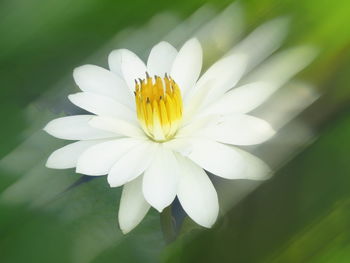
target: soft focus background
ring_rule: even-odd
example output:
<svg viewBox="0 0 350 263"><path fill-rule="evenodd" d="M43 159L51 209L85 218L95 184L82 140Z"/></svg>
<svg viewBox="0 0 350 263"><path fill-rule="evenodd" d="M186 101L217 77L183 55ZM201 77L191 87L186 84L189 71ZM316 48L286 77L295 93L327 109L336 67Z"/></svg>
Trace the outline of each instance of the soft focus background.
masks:
<svg viewBox="0 0 350 263"><path fill-rule="evenodd" d="M63 0L2 0L0 4L0 193L0 263L27 262L92 262L96 263L109 262L229 262L266 263L325 262L350 263L350 14L350 1L308 0L304 1L250 0L237 2L213 0L161 1ZM274 178L262 183L216 181L222 206L222 216L211 231L197 227L186 218L175 241L167 245L161 231L159 215L153 209L138 227L128 235L123 236L117 226L117 211L120 194L120 188L109 189L105 177L83 182L74 170L54 171L43 167L50 152L66 143L48 136L41 130L48 120L60 116L79 113L66 99L67 94L77 91L71 74L74 67L87 63L106 66L107 54L115 48L123 47L131 49L144 58L153 44L165 38L178 47L189 37L196 35L204 45L206 66L237 44L261 24L277 18L251 41L248 50L258 52L260 47L272 42L268 55L281 45L281 50L288 50L294 46L313 47L304 53L288 51L265 65L271 78L277 79L289 70L298 74L290 81L285 81L281 90L255 113L268 119L278 131L276 138L257 149L249 149L270 164L276 172ZM310 57L317 53L316 57L310 64ZM282 35L287 35L282 45Z"/></svg>

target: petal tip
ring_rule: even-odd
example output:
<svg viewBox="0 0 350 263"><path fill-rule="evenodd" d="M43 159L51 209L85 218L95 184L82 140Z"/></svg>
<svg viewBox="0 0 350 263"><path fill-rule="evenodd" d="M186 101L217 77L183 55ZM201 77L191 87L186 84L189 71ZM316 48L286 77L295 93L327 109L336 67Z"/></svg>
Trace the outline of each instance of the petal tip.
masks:
<svg viewBox="0 0 350 263"><path fill-rule="evenodd" d="M149 204L160 213L162 213L165 207L169 206L168 205L158 204L154 204L154 201L153 204Z"/></svg>
<svg viewBox="0 0 350 263"><path fill-rule="evenodd" d="M119 227L122 233L122 234L126 235L127 234L132 230L135 228L128 226L130 227L126 226L122 226L119 222Z"/></svg>
<svg viewBox="0 0 350 263"><path fill-rule="evenodd" d="M48 128L48 124L47 124L41 129L44 131L48 133L48 130L47 132Z"/></svg>
<svg viewBox="0 0 350 263"><path fill-rule="evenodd" d="M117 182L113 182L110 178L110 176L107 176L107 181L111 189L112 188L118 187L124 185Z"/></svg>
<svg viewBox="0 0 350 263"><path fill-rule="evenodd" d="M68 100L72 102L74 105L75 98L77 97L78 93L74 94L71 94L67 96Z"/></svg>
<svg viewBox="0 0 350 263"><path fill-rule="evenodd" d="M53 165L51 159L50 161L50 157L49 157L46 162L45 165L46 168L54 169L55 167Z"/></svg>
<svg viewBox="0 0 350 263"><path fill-rule="evenodd" d="M113 61L110 60L112 60L114 56L116 56L117 53L119 53L119 50L113 50L108 54L108 58L107 59L109 63Z"/></svg>
<svg viewBox="0 0 350 263"><path fill-rule="evenodd" d="M84 64L86 65L82 65L74 68L73 71L73 78L76 79L80 73L86 69L90 68L94 65L88 64Z"/></svg>
<svg viewBox="0 0 350 263"><path fill-rule="evenodd" d="M84 174L84 171L79 165L78 163L75 170L75 172L80 174Z"/></svg>
<svg viewBox="0 0 350 263"><path fill-rule="evenodd" d="M215 223L216 222L212 223L205 223L203 224L202 222L201 226L207 228L208 229L212 228Z"/></svg>
<svg viewBox="0 0 350 263"><path fill-rule="evenodd" d="M190 39L184 44L192 45L196 46L196 47L202 54L202 46L198 38L194 37Z"/></svg>
<svg viewBox="0 0 350 263"><path fill-rule="evenodd" d="M200 45L200 42L197 37L193 37L189 39L188 42L192 42Z"/></svg>
<svg viewBox="0 0 350 263"><path fill-rule="evenodd" d="M45 125L42 129L44 131L50 135L53 136L55 135L52 133L52 127L51 129L52 123L54 120L51 120L50 122Z"/></svg>
<svg viewBox="0 0 350 263"><path fill-rule="evenodd" d="M120 228L120 229L123 235L124 234L125 235L129 233L131 230L128 230Z"/></svg>

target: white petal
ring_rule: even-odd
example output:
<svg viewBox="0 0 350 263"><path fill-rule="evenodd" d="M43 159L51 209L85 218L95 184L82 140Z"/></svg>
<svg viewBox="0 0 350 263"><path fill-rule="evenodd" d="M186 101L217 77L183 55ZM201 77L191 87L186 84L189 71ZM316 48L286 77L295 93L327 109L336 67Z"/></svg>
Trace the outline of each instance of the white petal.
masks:
<svg viewBox="0 0 350 263"><path fill-rule="evenodd" d="M82 92L74 94L68 96L69 99L73 104L94 114L102 116L113 117L134 121L136 121L136 113L129 108L111 98L99 95L89 92Z"/></svg>
<svg viewBox="0 0 350 263"><path fill-rule="evenodd" d="M190 159L206 170L218 176L229 179L240 179L245 168L245 165L241 156L235 149L231 147L214 141L202 139L198 139L194 141L192 151L188 156Z"/></svg>
<svg viewBox="0 0 350 263"><path fill-rule="evenodd" d="M96 176L101 175L108 174L113 165L127 152L138 145L141 141L129 138L122 138L120 139L114 140L102 143L91 147L82 154L78 160L76 169L77 173L79 173Z"/></svg>
<svg viewBox="0 0 350 263"><path fill-rule="evenodd" d="M150 207L150 206L145 200L142 193L142 176L126 184L123 188L120 203L119 209L118 216L119 225L123 233L125 234L129 232L133 229L140 223L147 213Z"/></svg>
<svg viewBox="0 0 350 263"><path fill-rule="evenodd" d="M122 53L126 50L124 49L117 49L119 50L114 50L109 54L108 59L108 64L111 72L115 73L116 74L120 77L124 79L124 78L121 67L122 57Z"/></svg>
<svg viewBox="0 0 350 263"><path fill-rule="evenodd" d="M203 108L199 113L199 110L202 106L205 101L207 101L207 98L209 94L209 90L215 85L215 81L213 80L208 80L197 92L196 88L189 91L189 93L186 98L188 100L184 101L183 124L186 124L190 122L194 116L201 114L203 112Z"/></svg>
<svg viewBox="0 0 350 263"><path fill-rule="evenodd" d="M202 66L202 49L200 44L197 39L189 39L183 46L179 51L174 61L171 71L171 76L174 80L179 86L182 92L183 97L189 89L193 88L200 74Z"/></svg>
<svg viewBox="0 0 350 263"><path fill-rule="evenodd" d="M148 58L147 65L148 73L152 76L157 75L163 77L167 72L169 75L174 60L177 54L177 50L170 44L168 42L162 41L153 47Z"/></svg>
<svg viewBox="0 0 350 263"><path fill-rule="evenodd" d="M178 164L174 154L170 151L160 146L152 162L144 174L143 181L143 193L145 198L149 204L155 208L160 212L166 207L170 205L176 196L178 183Z"/></svg>
<svg viewBox="0 0 350 263"><path fill-rule="evenodd" d="M147 69L143 61L134 53L126 49L119 49L121 50L116 50L111 52L109 56L109 61L116 61L120 60L121 62L120 69L113 69L114 68L114 64L110 64L111 69L113 70L117 70L117 71L121 70L123 76L128 86L131 91L134 91L135 85L135 79L141 78L145 78L145 74Z"/></svg>
<svg viewBox="0 0 350 263"><path fill-rule="evenodd" d="M53 136L61 139L72 140L88 140L106 138L117 137L118 134L94 128L88 123L94 115L74 115L76 116L71 116L54 119L47 124L44 129L46 132Z"/></svg>
<svg viewBox="0 0 350 263"><path fill-rule="evenodd" d="M216 124L220 118L220 115L209 115L207 116L199 116L198 118L194 118L186 125L180 128L176 135L176 138L182 138L191 136L194 134L196 134L207 126L210 127Z"/></svg>
<svg viewBox="0 0 350 263"><path fill-rule="evenodd" d="M244 74L246 67L247 63L246 56L241 54L235 54L221 59L210 67L197 82L195 90L197 94L210 80L212 82L211 89L208 90L208 94L203 102L203 106L219 98L226 92L230 89L234 87Z"/></svg>
<svg viewBox="0 0 350 263"><path fill-rule="evenodd" d="M271 138L275 133L271 126L265 121L261 119L251 116L243 114L234 114L228 116L222 117L217 124L209 126L200 131L200 134L210 138L217 141L224 143L238 145L250 145L259 144Z"/></svg>
<svg viewBox="0 0 350 263"><path fill-rule="evenodd" d="M73 143L67 145L54 151L49 157L46 163L46 167L56 169L63 169L74 168L76 165L78 159L82 153L90 147L99 143L104 142L104 140L93 140L89 141L80 141Z"/></svg>
<svg viewBox="0 0 350 263"><path fill-rule="evenodd" d="M267 164L257 157L247 152L236 147L231 147L233 148L241 155L242 159L245 164L245 168L242 172L240 177L241 179L256 180L265 180L270 178L272 174L272 172L270 168Z"/></svg>
<svg viewBox="0 0 350 263"><path fill-rule="evenodd" d="M198 224L209 228L214 224L218 216L219 208L217 193L212 183L207 175L202 168L197 165L187 158L179 157L178 159L181 170L177 196L185 212Z"/></svg>
<svg viewBox="0 0 350 263"><path fill-rule="evenodd" d="M124 80L117 75L104 68L93 65L85 65L74 69L73 76L75 81L82 91L91 92L113 98L127 106L134 106L134 97L132 93L128 88Z"/></svg>
<svg viewBox="0 0 350 263"><path fill-rule="evenodd" d="M192 152L186 157L188 157L204 169L218 176L229 179L238 179L261 180L268 179L271 172L270 168L261 160L253 155L236 147L226 145L217 142L204 139L193 139L192 145L193 147Z"/></svg>
<svg viewBox="0 0 350 263"><path fill-rule="evenodd" d="M219 114L242 113L246 113L251 111L260 105L264 102L277 90L278 86L271 83L263 82L254 82L238 87L228 92L213 104L209 106L200 113L203 114Z"/></svg>
<svg viewBox="0 0 350 263"><path fill-rule="evenodd" d="M89 124L93 127L103 130L116 133L119 134L129 137L142 138L147 138L144 133L136 124L120 119L108 117L94 116L89 122Z"/></svg>
<svg viewBox="0 0 350 263"><path fill-rule="evenodd" d="M155 150L157 144L149 141L145 141L122 156L114 165L111 169L108 175L108 182L111 187L117 187L122 185L128 182L133 180L144 172L151 162L154 156Z"/></svg>
<svg viewBox="0 0 350 263"><path fill-rule="evenodd" d="M174 152L177 152L183 155L188 155L192 149L191 140L184 138L173 138L173 139L163 143L163 146L168 149Z"/></svg>

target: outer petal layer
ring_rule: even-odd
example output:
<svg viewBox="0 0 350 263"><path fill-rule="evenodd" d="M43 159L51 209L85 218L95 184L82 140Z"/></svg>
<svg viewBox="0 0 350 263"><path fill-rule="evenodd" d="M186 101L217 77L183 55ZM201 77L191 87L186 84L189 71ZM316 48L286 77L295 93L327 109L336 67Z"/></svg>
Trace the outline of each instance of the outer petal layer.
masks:
<svg viewBox="0 0 350 263"><path fill-rule="evenodd" d="M88 140L118 137L118 135L114 132L106 131L93 127L89 125L89 121L93 118L93 115L74 115L76 116L71 116L59 118L53 120L48 123L44 128L46 132L53 136L61 139L72 140Z"/></svg>
<svg viewBox="0 0 350 263"><path fill-rule="evenodd" d="M174 155L171 151L160 146L154 157L154 158L148 169L145 171L143 181L143 192L144 196L148 203L155 208L160 212L166 207L171 204L175 197L177 192L179 169L177 161Z"/></svg>
<svg viewBox="0 0 350 263"><path fill-rule="evenodd" d="M245 164L245 169L242 171L241 176L242 179L255 180L264 180L269 179L272 173L271 169L270 168L267 164L257 157L249 153L248 152L235 147L231 147L233 148L240 154Z"/></svg>
<svg viewBox="0 0 350 263"><path fill-rule="evenodd" d="M108 181L111 187L115 187L120 186L134 179L144 172L151 162L152 161L157 144L152 142L146 141L141 143L136 147L135 147L121 157L114 165L108 175Z"/></svg>
<svg viewBox="0 0 350 263"><path fill-rule="evenodd" d="M102 96L89 92L82 92L74 94L68 96L69 100L77 106L90 112L97 115L111 117L115 117L128 120L135 121L136 119L135 117L136 113L129 108L120 103L115 100L108 97Z"/></svg>
<svg viewBox="0 0 350 263"><path fill-rule="evenodd" d="M129 232L139 224L147 213L150 207L150 206L145 200L142 193L142 177L140 177L124 185L123 190L121 197L118 215L118 219L121 230L125 234Z"/></svg>
<svg viewBox="0 0 350 263"><path fill-rule="evenodd" d="M134 104L133 95L127 87L125 82L122 78L106 69L93 65L84 65L79 67L74 70L73 75L75 81L82 91L91 92L113 98L127 106L133 108Z"/></svg>
<svg viewBox="0 0 350 263"><path fill-rule="evenodd" d="M89 141L80 141L73 143L67 145L53 152L49 157L46 163L46 167L56 169L63 169L74 168L76 165L78 159L83 152L92 146L101 143L105 141L101 140L91 140Z"/></svg>
<svg viewBox="0 0 350 263"><path fill-rule="evenodd" d="M80 173L95 176L108 174L112 166L127 152L138 145L140 141L135 139L129 138L124 138L105 142L91 147L82 154L78 160L77 167L77 172Z"/></svg>
<svg viewBox="0 0 350 263"><path fill-rule="evenodd" d="M200 130L200 134L220 142L229 144L240 145L250 145L259 144L271 138L275 133L271 126L265 121L261 119L251 116L243 114L235 114L223 117L215 124L209 126L201 131Z"/></svg>
<svg viewBox="0 0 350 263"><path fill-rule="evenodd" d="M207 175L202 168L197 165L187 158L179 156L178 158L181 169L178 191L177 195L182 206L188 215L197 223L205 227L211 227L215 223L219 210L219 205L216 191L212 183Z"/></svg>
<svg viewBox="0 0 350 263"><path fill-rule="evenodd" d="M218 176L229 179L242 179L242 172L245 168L245 165L241 156L236 150L229 146L210 140L202 139L198 139L193 142L193 146L192 151L188 156L190 159L206 170Z"/></svg>
<svg viewBox="0 0 350 263"><path fill-rule="evenodd" d="M226 145L221 143L206 139L196 139L192 141L192 150L188 157L204 169L218 176L228 179L239 179L260 180L264 180L268 178L271 172L270 168L261 160L255 156L236 147Z"/></svg>
<svg viewBox="0 0 350 263"><path fill-rule="evenodd" d="M115 73L116 74L123 79L125 79L124 78L121 67L122 61L122 53L129 50L123 49L116 49L118 50L114 50L109 54L108 59L108 64L111 72Z"/></svg>
<svg viewBox="0 0 350 263"><path fill-rule="evenodd" d="M246 113L251 111L263 103L275 92L278 87L273 84L265 82L254 82L238 87L228 92L221 98L209 106L200 113L203 114L221 114L242 113Z"/></svg>
<svg viewBox="0 0 350 263"><path fill-rule="evenodd" d="M143 131L138 127L136 123L135 124L121 119L108 117L96 116L89 121L89 123L91 126L101 130L118 134L128 137L142 138L146 138L146 137Z"/></svg>

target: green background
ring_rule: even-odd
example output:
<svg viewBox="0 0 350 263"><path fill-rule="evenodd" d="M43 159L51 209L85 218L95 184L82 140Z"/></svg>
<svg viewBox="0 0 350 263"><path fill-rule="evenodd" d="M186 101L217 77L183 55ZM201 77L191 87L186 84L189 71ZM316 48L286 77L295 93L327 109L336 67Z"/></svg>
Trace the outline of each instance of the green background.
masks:
<svg viewBox="0 0 350 263"><path fill-rule="evenodd" d="M321 95L320 99L298 117L308 123L315 132L315 137L277 171L275 176L266 182L235 206L210 230L197 228L180 235L176 241L170 244L165 243L161 232L158 214L152 210L141 224L130 234L123 236L118 229L116 218L120 189L109 189L105 178L99 178L62 193L70 185L78 179L73 170L53 171L43 168L45 161L50 152L64 144L39 131L48 119L65 114L68 110L57 105L67 94L65 89L74 87L71 71L74 67L92 61L86 60L102 48L120 31L126 28L142 28L154 15L165 11L172 12L181 19L185 19L204 4L209 4L217 11L222 10L232 2L226 1L204 1L200 0L178 1L47 0L2 0L0 4L0 117L1 121L0 136L0 229L0 262L209 262L271 263L320 262L350 263L350 25L350 2L345 0L334 1L320 0L292 1L254 0L240 1L246 13L247 33L264 21L283 15L291 15L292 23L285 47L301 44L311 44L320 48L320 52L314 63L297 77L313 84Z"/></svg>

